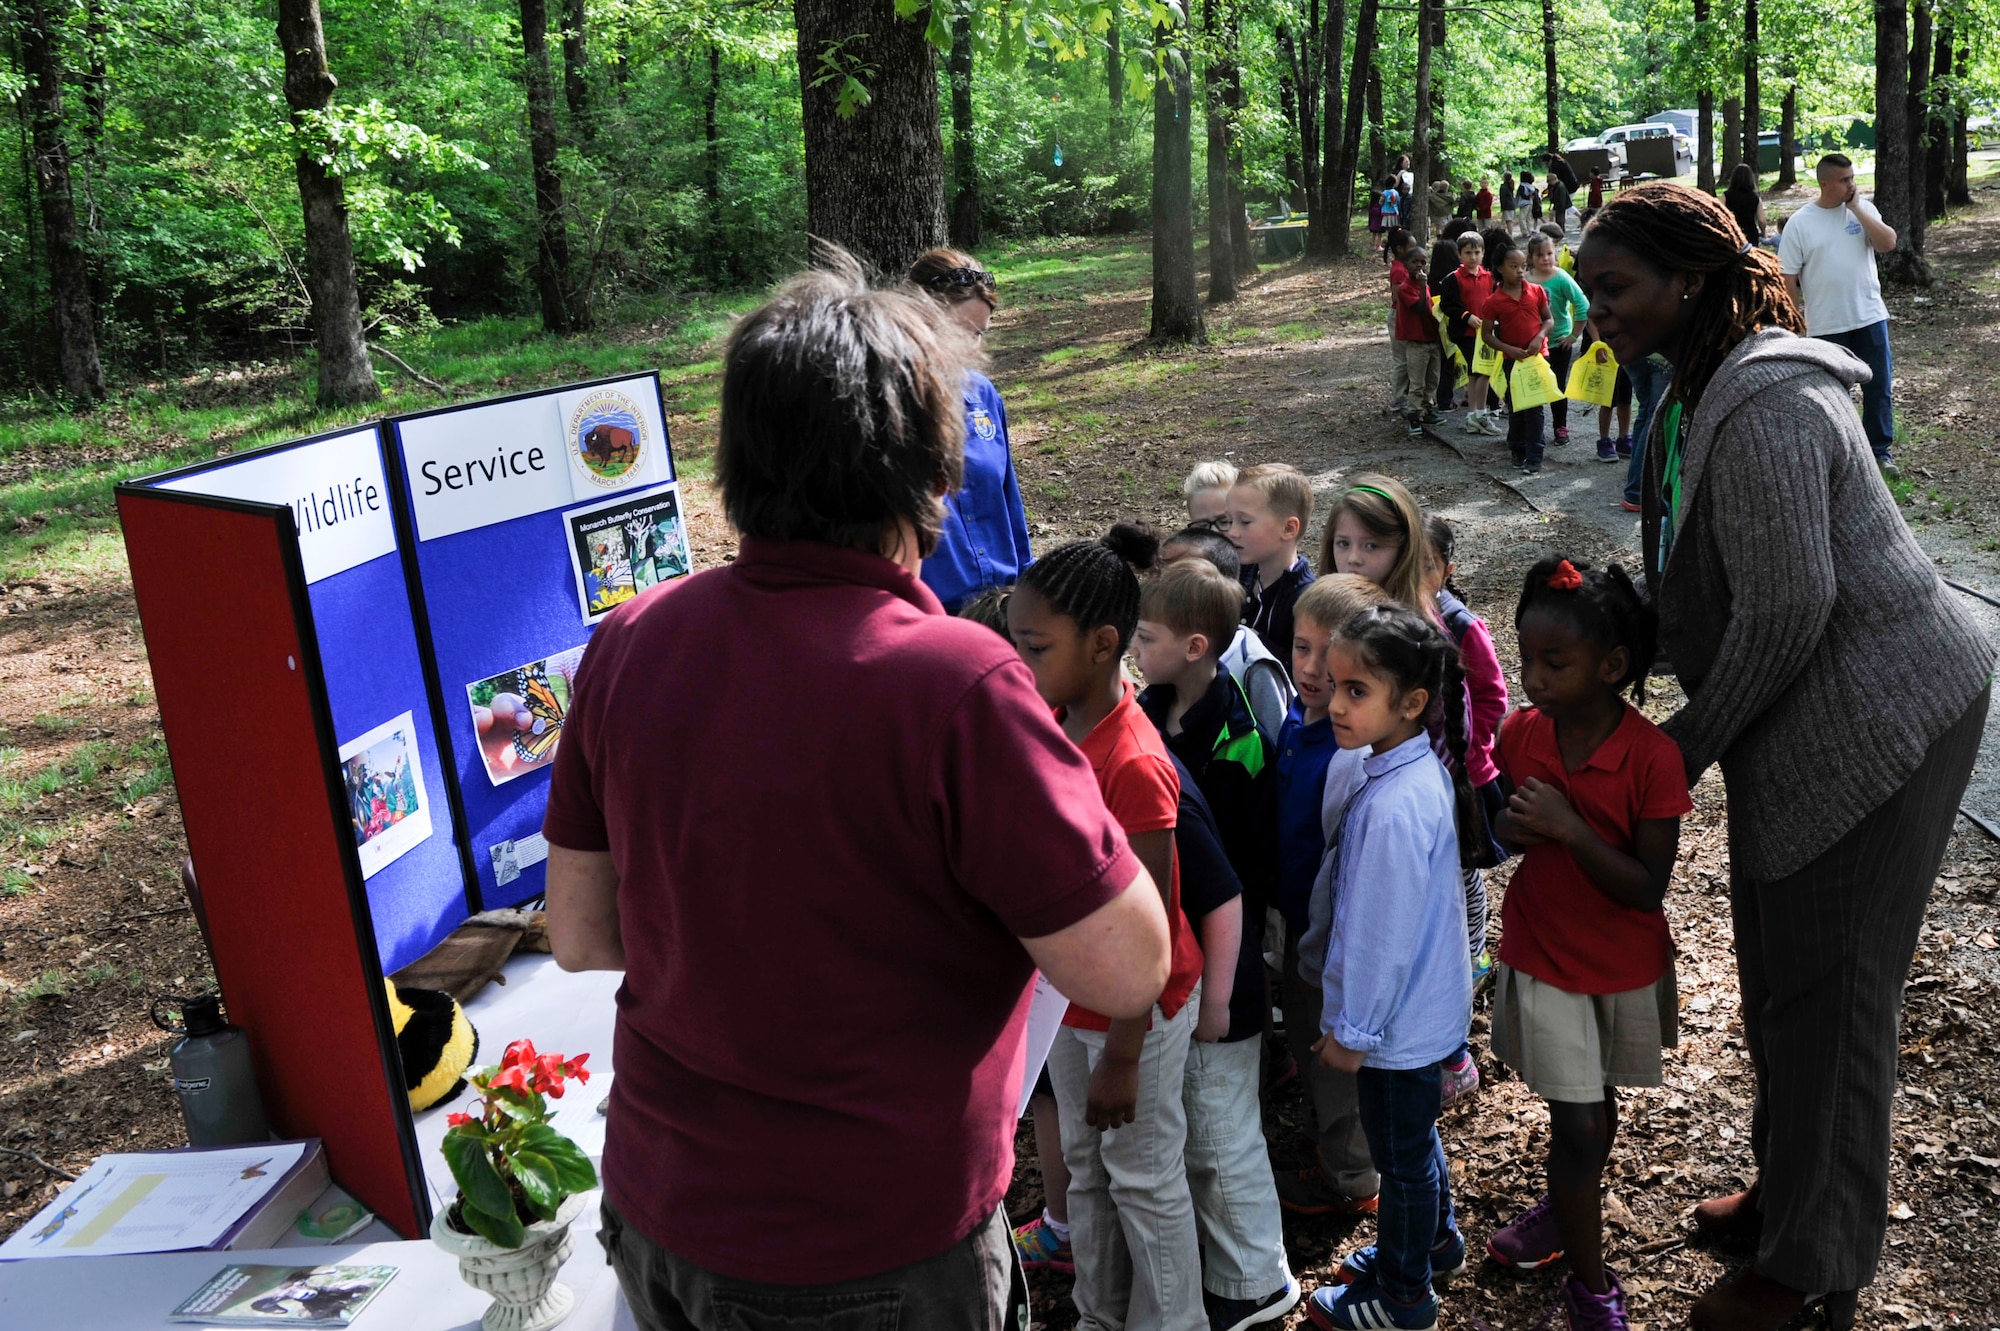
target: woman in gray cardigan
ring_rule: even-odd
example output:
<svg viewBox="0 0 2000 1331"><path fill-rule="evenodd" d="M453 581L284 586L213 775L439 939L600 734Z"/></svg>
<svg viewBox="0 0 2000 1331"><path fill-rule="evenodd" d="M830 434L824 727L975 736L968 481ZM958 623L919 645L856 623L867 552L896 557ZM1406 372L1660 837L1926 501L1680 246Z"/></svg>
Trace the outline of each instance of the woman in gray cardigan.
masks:
<svg viewBox="0 0 2000 1331"><path fill-rule="evenodd" d="M1577 275L1592 296L1591 320L1622 363L1660 351L1676 370L1648 440L1641 541L1664 649L1689 699L1664 728L1680 744L1690 784L1719 761L1728 797L1733 915L1744 1027L1757 1079L1751 1141L1759 1175L1747 1191L1701 1204L1695 1218L1704 1237L1756 1247L1754 1264L1701 1297L1690 1316L1698 1331L1769 1331L1819 1301L1836 1327L1852 1321L1855 1289L1873 1279L1884 1235L1901 995L1928 896L1982 736L1995 650L1936 575L1879 477L1848 390L1870 372L1844 349L1806 337L1773 257L1751 246L1720 201L1681 186L1657 182L1624 191L1593 220L1579 250Z"/></svg>

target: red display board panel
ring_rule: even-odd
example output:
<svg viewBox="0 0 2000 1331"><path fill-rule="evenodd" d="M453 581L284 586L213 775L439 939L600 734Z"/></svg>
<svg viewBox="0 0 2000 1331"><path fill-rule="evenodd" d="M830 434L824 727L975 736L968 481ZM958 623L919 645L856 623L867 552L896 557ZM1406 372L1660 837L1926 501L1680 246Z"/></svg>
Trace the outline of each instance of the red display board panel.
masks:
<svg viewBox="0 0 2000 1331"><path fill-rule="evenodd" d="M337 749L290 508L121 487L117 499L183 818L210 925L214 963L229 1017L248 1033L269 1120L283 1137L322 1137L336 1180L408 1239L427 1233L430 1211L337 761Z"/></svg>

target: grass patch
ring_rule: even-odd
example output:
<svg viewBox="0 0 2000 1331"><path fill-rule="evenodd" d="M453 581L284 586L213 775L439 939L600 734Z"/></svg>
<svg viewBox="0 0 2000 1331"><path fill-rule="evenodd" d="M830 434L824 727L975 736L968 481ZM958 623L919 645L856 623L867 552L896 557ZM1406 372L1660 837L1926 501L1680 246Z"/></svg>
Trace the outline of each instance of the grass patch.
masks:
<svg viewBox="0 0 2000 1331"><path fill-rule="evenodd" d="M70 980L61 970L50 969L43 972L15 991L11 997L14 1008L18 1011L41 999L65 997L69 991Z"/></svg>
<svg viewBox="0 0 2000 1331"><path fill-rule="evenodd" d="M1294 321L1277 325L1269 331L1272 341L1285 342L1297 342L1314 340L1324 335L1326 330L1320 325L1298 321Z"/></svg>
<svg viewBox="0 0 2000 1331"><path fill-rule="evenodd" d="M37 729L53 733L59 733L76 728L81 723L75 718L49 714L38 714L31 722Z"/></svg>

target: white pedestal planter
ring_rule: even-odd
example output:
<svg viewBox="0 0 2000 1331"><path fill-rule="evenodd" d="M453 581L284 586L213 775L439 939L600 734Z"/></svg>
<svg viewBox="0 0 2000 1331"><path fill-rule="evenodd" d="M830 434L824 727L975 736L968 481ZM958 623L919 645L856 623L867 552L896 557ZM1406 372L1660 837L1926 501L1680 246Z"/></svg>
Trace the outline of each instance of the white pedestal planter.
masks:
<svg viewBox="0 0 2000 1331"><path fill-rule="evenodd" d="M481 1319L484 1331L546 1331L565 1320L574 1307L575 1295L555 1278L572 1249L570 1225L584 1205L584 1197L572 1196L561 1205L555 1220L527 1225L527 1239L516 1250L497 1246L479 1235L459 1233L448 1225L449 1207L435 1214L429 1235L439 1247L458 1257L461 1275L468 1284L496 1299Z"/></svg>

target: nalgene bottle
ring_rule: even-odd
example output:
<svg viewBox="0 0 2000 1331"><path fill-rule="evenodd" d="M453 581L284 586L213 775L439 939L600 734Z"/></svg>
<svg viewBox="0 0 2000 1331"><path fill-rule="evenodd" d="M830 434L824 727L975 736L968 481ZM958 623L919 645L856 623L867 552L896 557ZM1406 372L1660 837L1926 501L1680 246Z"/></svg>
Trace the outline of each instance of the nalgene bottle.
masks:
<svg viewBox="0 0 2000 1331"><path fill-rule="evenodd" d="M243 1029L224 1022L218 996L209 994L178 1001L185 1027L183 1038L174 1045L169 1055L174 1084L192 1145L199 1147L261 1142L270 1137ZM156 1003L154 1020L167 1030L177 1030L160 1019ZM162 999L162 1004L173 1004L176 1000Z"/></svg>

